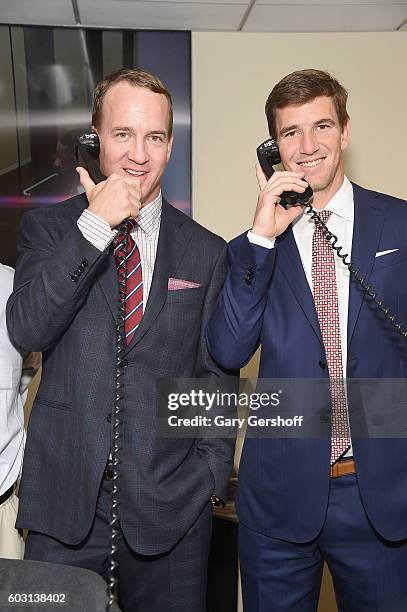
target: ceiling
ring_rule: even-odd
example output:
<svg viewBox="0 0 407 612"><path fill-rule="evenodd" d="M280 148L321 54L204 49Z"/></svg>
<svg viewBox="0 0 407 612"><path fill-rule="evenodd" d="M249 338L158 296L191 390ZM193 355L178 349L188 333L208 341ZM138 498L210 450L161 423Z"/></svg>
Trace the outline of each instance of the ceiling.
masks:
<svg viewBox="0 0 407 612"><path fill-rule="evenodd" d="M0 24L18 24L149 29L208 31L280 32L387 31L402 30L407 31L407 0L141 0L0 0Z"/></svg>

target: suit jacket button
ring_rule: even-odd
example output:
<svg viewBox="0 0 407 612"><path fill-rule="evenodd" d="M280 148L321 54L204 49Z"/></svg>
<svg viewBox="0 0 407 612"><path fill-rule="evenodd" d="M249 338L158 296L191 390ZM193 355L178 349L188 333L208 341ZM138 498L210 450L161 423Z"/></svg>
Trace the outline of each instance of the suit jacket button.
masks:
<svg viewBox="0 0 407 612"><path fill-rule="evenodd" d="M110 423L111 423L112 417L111 413L109 413L106 418L107 422Z"/></svg>
<svg viewBox="0 0 407 612"><path fill-rule="evenodd" d="M320 359L319 364L320 368L322 369L326 369L327 365L327 363L325 361L321 360Z"/></svg>

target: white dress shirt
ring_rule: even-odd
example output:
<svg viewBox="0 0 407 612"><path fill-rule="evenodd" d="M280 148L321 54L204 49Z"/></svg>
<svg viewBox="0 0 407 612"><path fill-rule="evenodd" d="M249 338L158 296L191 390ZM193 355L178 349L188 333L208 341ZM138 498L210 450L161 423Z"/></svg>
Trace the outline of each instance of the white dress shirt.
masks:
<svg viewBox="0 0 407 612"><path fill-rule="evenodd" d="M324 209L331 212L327 225L330 231L338 237L338 246L343 246L342 254L348 254L350 260L351 253L354 218L353 186L345 175L343 184ZM343 376L346 380L347 354L347 330L349 295L349 270L335 254L336 280L337 280L338 296L339 322L340 328L343 370ZM312 275L312 241L315 225L309 215L304 214L293 221L293 232L305 274L312 293L313 292ZM248 237L250 242L268 248L274 248L275 241L255 234L249 230ZM344 456L352 456L352 447Z"/></svg>
<svg viewBox="0 0 407 612"><path fill-rule="evenodd" d="M162 203L162 196L160 192L157 198L152 202L142 207L136 220L137 223L131 234L139 249L141 262L143 282L143 310L145 310L151 286L155 263L161 217ZM78 220L78 226L85 238L101 251L108 247L113 240L117 233L117 230L112 230L108 223L87 209L85 209Z"/></svg>
<svg viewBox="0 0 407 612"><path fill-rule="evenodd" d="M18 479L22 465L25 440L23 405L27 388L40 363L40 353L30 354L24 361L19 353L10 342L7 331L5 312L7 300L12 291L14 271L7 266L0 264L0 495L6 492Z"/></svg>

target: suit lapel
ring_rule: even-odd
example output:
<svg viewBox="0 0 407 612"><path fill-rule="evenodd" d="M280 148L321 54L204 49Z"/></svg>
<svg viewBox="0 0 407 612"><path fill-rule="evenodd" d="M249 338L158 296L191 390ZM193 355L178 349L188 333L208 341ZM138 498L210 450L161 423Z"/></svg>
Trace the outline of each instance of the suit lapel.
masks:
<svg viewBox="0 0 407 612"><path fill-rule="evenodd" d="M289 284L294 295L313 329L321 344L323 344L313 298L311 290L305 274L291 225L281 236L277 238L277 255L279 263L279 267Z"/></svg>
<svg viewBox="0 0 407 612"><path fill-rule="evenodd" d="M98 278L98 282L104 294L107 301L115 322L117 317L119 292L116 265L113 253L114 249L114 245L112 242L109 247L109 254L105 259Z"/></svg>
<svg viewBox="0 0 407 612"><path fill-rule="evenodd" d="M180 262L188 246L190 239L190 232L185 226L185 222L188 218L182 215L167 202L163 200L160 228L153 277L146 308L139 326L126 350L132 350L134 347L151 327L166 301L168 288L168 277L174 277Z"/></svg>
<svg viewBox="0 0 407 612"><path fill-rule="evenodd" d="M386 208L385 201L372 192L353 184L354 198L354 225L352 243L352 259L353 267L358 268L361 276L368 280L371 273L382 232ZM355 279L351 277L349 289L348 330L348 349L350 346L352 337L365 293Z"/></svg>

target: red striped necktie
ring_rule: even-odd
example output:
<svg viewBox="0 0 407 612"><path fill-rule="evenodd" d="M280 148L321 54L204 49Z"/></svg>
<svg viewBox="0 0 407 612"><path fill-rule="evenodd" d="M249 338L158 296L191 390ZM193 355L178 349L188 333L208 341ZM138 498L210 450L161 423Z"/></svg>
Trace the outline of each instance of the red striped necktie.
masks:
<svg viewBox="0 0 407 612"><path fill-rule="evenodd" d="M132 237L131 232L137 223L132 219L128 220L129 226L129 231L127 245L125 249L125 236L123 232L119 232L116 237L114 243L114 254L120 283L121 272L120 267L123 267L124 257L127 268L127 276L125 306L125 328L126 344L130 343L140 323L143 313L143 290L142 269L139 250Z"/></svg>

